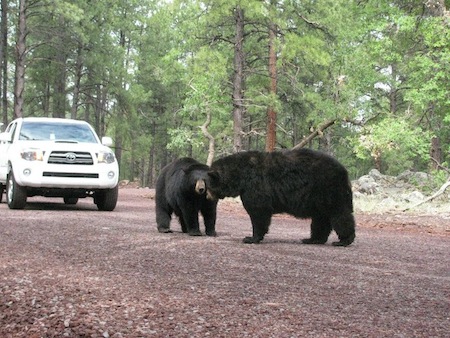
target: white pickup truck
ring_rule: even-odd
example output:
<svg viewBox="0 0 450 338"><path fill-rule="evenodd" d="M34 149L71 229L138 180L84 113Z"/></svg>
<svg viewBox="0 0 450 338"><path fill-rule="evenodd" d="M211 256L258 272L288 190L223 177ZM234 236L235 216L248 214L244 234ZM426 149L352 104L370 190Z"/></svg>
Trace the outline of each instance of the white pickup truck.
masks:
<svg viewBox="0 0 450 338"><path fill-rule="evenodd" d="M28 118L19 118L11 122L0 136L0 203L4 191L6 191L6 199L10 209L23 209L29 196L63 197L65 204L76 204L79 198L92 197L99 210L106 211L112 211L116 206L118 195L118 186L119 170L117 161L113 152L110 148L112 141L110 137L103 137L101 141L91 126L85 121L51 118Z"/></svg>

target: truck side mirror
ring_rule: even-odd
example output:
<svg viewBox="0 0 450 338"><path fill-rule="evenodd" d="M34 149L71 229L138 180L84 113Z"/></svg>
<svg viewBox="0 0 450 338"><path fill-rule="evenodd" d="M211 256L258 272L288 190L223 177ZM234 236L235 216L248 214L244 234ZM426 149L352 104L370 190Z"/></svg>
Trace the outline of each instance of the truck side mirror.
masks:
<svg viewBox="0 0 450 338"><path fill-rule="evenodd" d="M111 137L103 136L105 137L102 137L101 143L106 146L108 147L112 146L113 142Z"/></svg>
<svg viewBox="0 0 450 338"><path fill-rule="evenodd" d="M5 142L10 143L12 140L12 135L8 133L4 132L2 133L0 133L0 142Z"/></svg>

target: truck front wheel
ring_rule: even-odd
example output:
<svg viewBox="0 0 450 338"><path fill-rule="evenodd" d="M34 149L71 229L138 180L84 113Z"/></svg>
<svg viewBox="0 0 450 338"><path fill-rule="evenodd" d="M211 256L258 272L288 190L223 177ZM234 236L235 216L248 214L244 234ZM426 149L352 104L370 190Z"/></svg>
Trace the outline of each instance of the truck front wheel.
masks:
<svg viewBox="0 0 450 338"><path fill-rule="evenodd" d="M12 169L8 175L6 188L6 192L7 202L10 209L22 209L25 207L27 199L27 192L25 187L19 185L15 180L14 175Z"/></svg>
<svg viewBox="0 0 450 338"><path fill-rule="evenodd" d="M116 206L116 205L118 198L118 184L117 186L111 189L106 189L95 192L94 201L100 211L113 211Z"/></svg>

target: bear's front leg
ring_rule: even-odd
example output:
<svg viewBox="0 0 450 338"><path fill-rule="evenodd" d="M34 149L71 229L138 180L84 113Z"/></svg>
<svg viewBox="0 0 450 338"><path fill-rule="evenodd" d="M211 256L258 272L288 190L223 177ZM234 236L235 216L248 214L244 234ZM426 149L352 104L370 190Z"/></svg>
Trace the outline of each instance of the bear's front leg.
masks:
<svg viewBox="0 0 450 338"><path fill-rule="evenodd" d="M263 240L265 235L268 231L271 220L272 214L266 210L258 209L251 209L247 211L251 219L253 236L251 237L245 237L243 240L244 243L249 244L258 244Z"/></svg>
<svg viewBox="0 0 450 338"><path fill-rule="evenodd" d="M196 210L194 206L186 206L182 212L182 216L187 232L190 236L200 236L202 235L199 228L198 214L198 210Z"/></svg>
<svg viewBox="0 0 450 338"><path fill-rule="evenodd" d="M203 203L201 210L202 215L204 220L205 228L205 232L207 236L213 236L213 237L217 235L215 229L217 209L217 201L205 200Z"/></svg>

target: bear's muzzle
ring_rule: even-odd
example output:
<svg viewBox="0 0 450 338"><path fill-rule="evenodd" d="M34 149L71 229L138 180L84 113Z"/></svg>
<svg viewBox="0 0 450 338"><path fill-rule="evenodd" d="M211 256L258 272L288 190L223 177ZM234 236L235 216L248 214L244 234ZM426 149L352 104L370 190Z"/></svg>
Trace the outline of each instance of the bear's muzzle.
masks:
<svg viewBox="0 0 450 338"><path fill-rule="evenodd" d="M206 185L204 180L198 180L196 183L195 188L195 192L200 195L202 195L206 193Z"/></svg>

